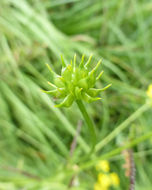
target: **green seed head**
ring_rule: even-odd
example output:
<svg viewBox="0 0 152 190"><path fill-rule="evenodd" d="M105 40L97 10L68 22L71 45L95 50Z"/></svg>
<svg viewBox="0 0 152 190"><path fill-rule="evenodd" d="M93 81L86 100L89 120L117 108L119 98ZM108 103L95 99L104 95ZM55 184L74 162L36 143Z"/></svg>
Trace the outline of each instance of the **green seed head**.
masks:
<svg viewBox="0 0 152 190"><path fill-rule="evenodd" d="M91 61L92 57L92 55L91 55L86 63L84 63L84 57L83 55L79 65L76 64L76 54L74 57L73 63L71 60L71 63L67 65L65 63L63 57L61 57L62 61L62 65L61 76L58 75L47 65L49 69L53 76L54 80L53 84L49 82L48 82L54 89L50 91L42 91L44 92L51 95L56 98L59 99L64 99L61 103L56 105L55 107L70 107L75 100L82 100L89 103L100 99L102 98L97 97L100 92L105 90L106 89L112 85L109 85L102 89L96 89L94 88L96 81L100 78L103 73L103 71L101 71L98 77L96 73L101 63L101 59L94 68L90 71L89 69L89 65Z"/></svg>

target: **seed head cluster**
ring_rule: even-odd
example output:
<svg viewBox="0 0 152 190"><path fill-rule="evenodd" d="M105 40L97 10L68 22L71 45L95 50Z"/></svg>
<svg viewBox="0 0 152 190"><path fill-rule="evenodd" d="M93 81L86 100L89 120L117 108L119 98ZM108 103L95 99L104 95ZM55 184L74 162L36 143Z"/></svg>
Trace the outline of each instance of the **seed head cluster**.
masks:
<svg viewBox="0 0 152 190"><path fill-rule="evenodd" d="M95 67L90 71L89 66L91 62L92 58L92 54L86 63L84 61L84 54L82 57L80 64L76 64L76 54L70 64L66 64L63 58L64 57L61 57L62 61L62 64L61 75L56 74L50 67L47 63L47 65L50 71L53 75L53 83L48 82L54 89L50 91L42 91L44 92L51 95L56 98L59 99L64 99L58 104L54 106L57 107L70 107L75 100L82 100L89 103L95 101L102 99L97 95L101 92L107 89L110 85L108 85L102 89L98 89L94 88L96 81L99 80L103 73L103 71L101 71L97 76L97 71L99 67L101 64L101 60L97 63Z"/></svg>

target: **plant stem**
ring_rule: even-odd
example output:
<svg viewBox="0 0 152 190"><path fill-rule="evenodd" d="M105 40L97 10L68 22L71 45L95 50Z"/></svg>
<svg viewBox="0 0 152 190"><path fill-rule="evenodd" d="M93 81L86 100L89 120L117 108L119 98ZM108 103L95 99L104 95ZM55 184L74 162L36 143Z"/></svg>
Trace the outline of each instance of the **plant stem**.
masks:
<svg viewBox="0 0 152 190"><path fill-rule="evenodd" d="M89 116L86 109L85 108L85 107L82 101L80 100L78 100L76 101L79 108L88 127L90 136L92 141L92 146L90 152L92 153L94 151L96 142L96 134L94 124L92 120Z"/></svg>
<svg viewBox="0 0 152 190"><path fill-rule="evenodd" d="M81 165L80 164L79 172L84 170L85 169L91 168L93 166L100 160L105 160L105 159L107 160L111 158L116 155L120 154L123 150L127 149L139 144L140 143L152 137L152 132L150 132L146 134L139 137L134 140L133 140L125 145L121 147L119 147L109 152L104 154L101 156L95 158Z"/></svg>
<svg viewBox="0 0 152 190"><path fill-rule="evenodd" d="M115 129L101 141L96 145L96 151L98 151L113 139L123 130L128 126L129 126L129 124L139 117L139 116L147 110L148 110L150 106L149 103L146 103L143 105L137 110L129 117Z"/></svg>

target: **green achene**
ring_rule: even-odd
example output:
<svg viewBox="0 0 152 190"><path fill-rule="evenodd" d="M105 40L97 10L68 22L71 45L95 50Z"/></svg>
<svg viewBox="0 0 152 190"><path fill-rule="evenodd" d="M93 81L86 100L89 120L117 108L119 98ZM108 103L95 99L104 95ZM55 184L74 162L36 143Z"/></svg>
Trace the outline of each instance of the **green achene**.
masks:
<svg viewBox="0 0 152 190"><path fill-rule="evenodd" d="M66 64L62 56L61 58L62 64L61 76L57 75L50 67L47 63L48 68L53 75L54 79L54 83L53 84L49 82L48 82L54 89L50 91L46 91L42 90L44 92L58 99L63 99L60 104L55 105L55 107L70 107L74 101L81 100L89 103L102 99L97 95L101 92L105 90L112 85L110 84L105 87L101 89L98 89L94 88L96 81L99 80L103 73L103 71L101 71L97 76L97 71L99 67L101 64L101 60L99 60L96 66L90 71L89 68L90 63L92 59L92 55L91 55L86 63L84 61L84 54L82 57L80 64L76 64L76 55L75 53L74 58L74 59L70 64Z"/></svg>

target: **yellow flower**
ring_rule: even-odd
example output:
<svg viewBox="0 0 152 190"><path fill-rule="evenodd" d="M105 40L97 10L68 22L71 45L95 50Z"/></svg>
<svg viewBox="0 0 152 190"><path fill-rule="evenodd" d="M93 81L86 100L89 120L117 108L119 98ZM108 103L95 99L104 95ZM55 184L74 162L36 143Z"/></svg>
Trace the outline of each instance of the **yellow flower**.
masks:
<svg viewBox="0 0 152 190"><path fill-rule="evenodd" d="M100 190L100 184L99 183L95 183L94 188L94 190Z"/></svg>
<svg viewBox="0 0 152 190"><path fill-rule="evenodd" d="M150 84L146 92L148 97L152 99L152 84Z"/></svg>
<svg viewBox="0 0 152 190"><path fill-rule="evenodd" d="M101 173L98 174L98 179L99 185L100 183L102 187L108 188L111 184L111 180L109 175Z"/></svg>
<svg viewBox="0 0 152 190"><path fill-rule="evenodd" d="M103 161L99 161L99 162L96 166L96 168L97 170L101 170L105 172L109 172L110 168L109 163L107 160L101 160Z"/></svg>
<svg viewBox="0 0 152 190"><path fill-rule="evenodd" d="M108 187L105 187L103 186L99 183L95 183L94 188L94 190L108 190Z"/></svg>
<svg viewBox="0 0 152 190"><path fill-rule="evenodd" d="M115 173L110 173L110 174L112 185L117 186L120 184L120 180L117 174Z"/></svg>

